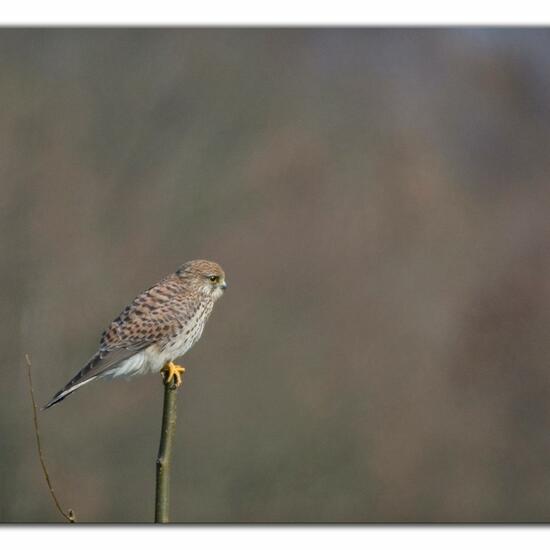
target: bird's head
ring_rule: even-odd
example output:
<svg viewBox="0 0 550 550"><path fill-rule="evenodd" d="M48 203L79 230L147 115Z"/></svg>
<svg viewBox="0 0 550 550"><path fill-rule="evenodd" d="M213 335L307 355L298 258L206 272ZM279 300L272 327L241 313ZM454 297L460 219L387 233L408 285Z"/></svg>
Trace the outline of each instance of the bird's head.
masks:
<svg viewBox="0 0 550 550"><path fill-rule="evenodd" d="M176 271L176 275L185 281L186 285L193 287L197 291L215 300L221 297L228 286L225 279L225 274L221 267L217 263L206 260L193 260L184 264Z"/></svg>

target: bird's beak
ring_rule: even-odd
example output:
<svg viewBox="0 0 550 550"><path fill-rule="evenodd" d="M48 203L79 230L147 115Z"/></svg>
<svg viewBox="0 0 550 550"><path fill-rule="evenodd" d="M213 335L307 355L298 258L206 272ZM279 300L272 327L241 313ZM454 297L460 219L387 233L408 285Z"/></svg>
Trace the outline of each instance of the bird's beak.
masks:
<svg viewBox="0 0 550 550"><path fill-rule="evenodd" d="M225 290L228 286L227 282L225 281L220 285L222 286L220 286L222 290Z"/></svg>

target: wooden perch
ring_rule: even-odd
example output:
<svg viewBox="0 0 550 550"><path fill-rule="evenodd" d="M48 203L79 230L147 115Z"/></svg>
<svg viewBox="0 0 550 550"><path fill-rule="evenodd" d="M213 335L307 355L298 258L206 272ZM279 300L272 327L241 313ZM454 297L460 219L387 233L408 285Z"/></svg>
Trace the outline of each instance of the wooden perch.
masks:
<svg viewBox="0 0 550 550"><path fill-rule="evenodd" d="M164 399L162 421L161 435L158 455L156 463L156 490L155 513L155 523L169 523L170 495L169 488L173 441L175 431L176 419L176 408L177 386L174 382L168 381L168 375L163 376L164 384Z"/></svg>

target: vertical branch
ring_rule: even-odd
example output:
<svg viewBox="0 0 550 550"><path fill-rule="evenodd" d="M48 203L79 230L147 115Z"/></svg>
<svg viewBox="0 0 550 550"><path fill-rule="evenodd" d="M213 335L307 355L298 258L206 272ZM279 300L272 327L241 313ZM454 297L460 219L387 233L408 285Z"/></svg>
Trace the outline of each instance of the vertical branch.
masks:
<svg viewBox="0 0 550 550"><path fill-rule="evenodd" d="M55 494L46 466L42 451L41 441L39 431L37 413L37 409L32 381L31 369L32 367L30 359L28 355L25 356L27 367L27 373L31 400L32 404L34 428L38 455L44 476L46 482L51 496L56 507L59 512L69 523L76 523L76 515L70 508L67 513L64 512Z"/></svg>
<svg viewBox="0 0 550 550"><path fill-rule="evenodd" d="M169 509L170 505L169 494L170 473L173 439L175 431L176 419L176 404L177 388L175 384L167 381L166 375L164 378L164 399L162 421L161 435L158 455L156 463L156 490L155 513L155 523L169 523Z"/></svg>

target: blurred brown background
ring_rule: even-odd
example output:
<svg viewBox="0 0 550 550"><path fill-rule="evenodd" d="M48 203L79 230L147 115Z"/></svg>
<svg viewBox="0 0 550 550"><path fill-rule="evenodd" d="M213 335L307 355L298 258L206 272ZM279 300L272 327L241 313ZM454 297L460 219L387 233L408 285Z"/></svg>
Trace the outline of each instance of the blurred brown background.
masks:
<svg viewBox="0 0 550 550"><path fill-rule="evenodd" d="M203 257L221 262L231 287L212 315L202 340L186 357L186 385L181 393L173 474L173 520L191 522L550 521L550 31L542 29L181 29L4 29L0 31L1 336L4 354L0 392L0 521L56 522L60 519L49 498L36 455L23 356L32 355L37 397L44 404L95 351L101 331L137 293L188 259ZM149 522L153 519L154 467L159 435L162 391L160 376L90 385L39 417L47 460L58 496L86 522Z"/></svg>

